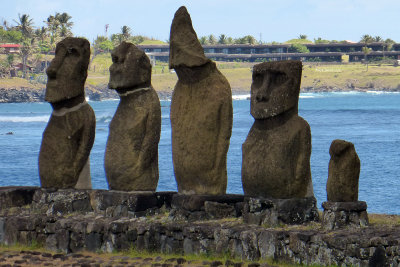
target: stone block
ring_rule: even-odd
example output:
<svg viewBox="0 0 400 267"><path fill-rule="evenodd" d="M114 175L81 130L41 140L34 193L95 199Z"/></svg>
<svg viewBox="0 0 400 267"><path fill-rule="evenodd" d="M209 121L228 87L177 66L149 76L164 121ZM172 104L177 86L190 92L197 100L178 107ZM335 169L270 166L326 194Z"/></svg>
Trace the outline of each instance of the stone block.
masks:
<svg viewBox="0 0 400 267"><path fill-rule="evenodd" d="M322 222L323 227L328 230L338 229L346 227L355 228L366 227L369 223L367 211L367 206L366 202L362 201L352 202L328 202L322 202L322 207L324 208Z"/></svg>
<svg viewBox="0 0 400 267"><path fill-rule="evenodd" d="M246 197L244 202L245 204L243 211L243 218L244 222L251 224L274 226L281 223L288 224L301 224L312 221L319 221L319 216L316 206L316 201L315 197L298 198L288 199L280 199L264 198L260 197L256 198L252 197Z"/></svg>
<svg viewBox="0 0 400 267"><path fill-rule="evenodd" d="M205 210L205 203L206 201L210 202L227 204L231 205L235 205L236 203L243 202L244 196L242 195L236 195L232 194L224 195L191 195L177 194L172 196L172 208L177 209L183 209L189 211L196 211Z"/></svg>
<svg viewBox="0 0 400 267"><path fill-rule="evenodd" d="M15 186L11 186L9 187L1 187L0 190L0 211L7 208L15 207L19 207L31 204L33 199L33 196L38 187L27 187L21 186L23 187Z"/></svg>

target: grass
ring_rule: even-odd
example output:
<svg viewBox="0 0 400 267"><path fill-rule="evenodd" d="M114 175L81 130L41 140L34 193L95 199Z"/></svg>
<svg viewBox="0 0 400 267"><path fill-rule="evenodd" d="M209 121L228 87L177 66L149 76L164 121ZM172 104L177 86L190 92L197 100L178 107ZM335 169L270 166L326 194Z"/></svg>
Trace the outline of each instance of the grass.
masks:
<svg viewBox="0 0 400 267"><path fill-rule="evenodd" d="M400 89L400 67L395 67L389 64L370 64L367 72L366 65L359 63L339 64L309 63L304 63L301 84L302 89L308 88L316 91L328 89L334 91L351 91L355 90L362 91L372 91L388 89L391 90L396 90ZM218 68L229 82L233 91L240 91L249 92L252 81L252 67L258 63L242 62L217 62ZM104 53L92 58L87 78L86 85L91 87L106 86L109 80L109 68L112 63L110 53ZM178 79L175 72L168 69L168 63L157 61L152 70L152 84L157 91L172 91ZM28 88L39 89L44 88L44 84L31 83L26 80L19 78L14 78L10 79L0 79L0 88L19 88L23 87Z"/></svg>
<svg viewBox="0 0 400 267"><path fill-rule="evenodd" d="M125 261L124 257L128 257L132 259L151 259L147 262L140 266L151 266L158 256L158 263L167 263L179 259L184 259L184 263L179 266L209 266L211 262L220 261L223 265L228 261L236 263L243 262L245 267L251 263L267 264L282 267L291 267L304 266L301 265L275 261L269 258L252 261L247 260L243 260L239 258L231 257L229 253L217 254L191 254L187 255L175 254L169 254L139 250L132 247L131 249L122 251L115 251L111 253L95 252L81 251L78 253L88 257L96 258L100 258L106 261L120 257L120 262ZM35 251L45 253L55 254L56 252L47 250L41 246L34 245L26 246L19 244L15 244L13 245L0 245L0 252L8 252ZM321 265L309 265L316 267Z"/></svg>
<svg viewBox="0 0 400 267"><path fill-rule="evenodd" d="M362 91L400 88L400 67L396 67L388 64L369 64L369 68L366 72L366 66L360 63L340 64L325 64L321 63L315 64L304 63L301 87L306 88L324 89L328 88L347 91L356 90ZM222 74L227 78L233 91L250 91L252 79L252 67L258 63L242 62L217 62L217 65ZM177 76L173 70L170 71L166 62L157 62L155 67L153 67L152 82L155 89L161 91L172 91L177 81ZM108 69L111 64L110 54L103 54L96 57L92 63L87 82L92 85L107 84L109 77ZM96 66L96 72L93 72L93 66Z"/></svg>
<svg viewBox="0 0 400 267"><path fill-rule="evenodd" d="M399 226L400 224L400 215L396 215L380 214L368 214L369 220L370 225L375 226Z"/></svg>

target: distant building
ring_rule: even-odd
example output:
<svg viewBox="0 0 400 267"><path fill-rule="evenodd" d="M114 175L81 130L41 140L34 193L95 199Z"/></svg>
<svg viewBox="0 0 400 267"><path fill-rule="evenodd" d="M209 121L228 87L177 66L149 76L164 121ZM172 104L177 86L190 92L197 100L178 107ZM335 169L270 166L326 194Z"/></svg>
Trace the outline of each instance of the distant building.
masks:
<svg viewBox="0 0 400 267"><path fill-rule="evenodd" d="M292 59L313 62L354 62L364 60L364 54L362 50L364 43L344 42L339 43L304 44L310 52L308 53L296 53L290 52L291 44L263 44L259 45L239 44L229 44L203 45L204 51L207 57L217 61L237 61L235 60L254 62L286 60ZM368 60L373 60L382 59L383 57L397 59L400 54L400 44L394 44L391 51L386 51L385 44L378 42L367 44L371 51L368 55ZM151 55L156 60L167 62L169 57L169 45L138 45L139 48Z"/></svg>
<svg viewBox="0 0 400 267"><path fill-rule="evenodd" d="M7 54L15 54L20 52L20 49L21 45L19 44L0 44L0 48L4 48L4 52L2 53Z"/></svg>

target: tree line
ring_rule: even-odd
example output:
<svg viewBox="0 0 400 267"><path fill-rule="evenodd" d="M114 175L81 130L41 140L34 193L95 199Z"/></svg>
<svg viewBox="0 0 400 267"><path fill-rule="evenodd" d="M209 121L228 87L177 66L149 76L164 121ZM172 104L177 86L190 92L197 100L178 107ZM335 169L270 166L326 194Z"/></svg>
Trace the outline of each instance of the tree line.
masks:
<svg viewBox="0 0 400 267"><path fill-rule="evenodd" d="M40 27L35 27L33 19L27 14L18 15L17 19L12 21L16 24L12 25L4 19L0 26L0 43L12 43L21 44L19 55L23 68L22 76L26 78L26 67L29 59L31 64L35 65L43 59L43 55L48 54L55 49L56 44L65 37L73 36L72 29L74 24L70 15L66 12L60 13L56 12L54 15L50 15L43 21L46 26ZM131 28L125 25L120 28L120 32L111 34L109 39L107 32L108 28L108 24L104 26L106 34L97 36L92 45L93 53L94 56L103 52L109 52L124 41L140 44L146 41L151 41L157 44L162 44L169 43L169 39L164 42L141 35L133 35ZM278 42L273 42L265 43L257 39L251 35L235 38L222 34L217 37L213 34L199 37L199 41L202 45L231 44L247 44L251 45L262 44L282 44ZM326 40L319 37L313 41L307 39L307 35L301 34L297 37L283 43L292 45L288 48L288 52L306 53L310 52L304 44L311 43L319 44L324 43L340 43L348 41ZM371 35L366 34L361 37L360 42L364 44L363 51L366 59L371 50L368 45L373 42L378 42L382 44L382 52L390 51L395 43L391 38L384 39L379 36L372 37ZM13 54L9 54L6 59L0 59L0 67L9 68L13 65L15 59Z"/></svg>

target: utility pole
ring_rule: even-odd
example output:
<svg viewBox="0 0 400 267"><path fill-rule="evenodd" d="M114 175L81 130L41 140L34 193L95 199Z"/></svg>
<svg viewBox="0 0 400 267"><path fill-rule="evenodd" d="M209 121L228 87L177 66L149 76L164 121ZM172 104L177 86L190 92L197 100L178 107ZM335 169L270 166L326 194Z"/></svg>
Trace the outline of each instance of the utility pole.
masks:
<svg viewBox="0 0 400 267"><path fill-rule="evenodd" d="M105 27L105 37L108 38L107 31L108 33L109 24L106 24Z"/></svg>

